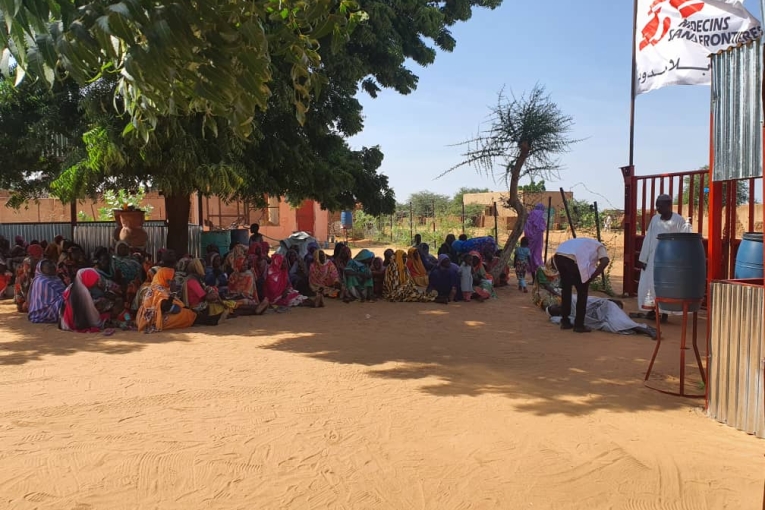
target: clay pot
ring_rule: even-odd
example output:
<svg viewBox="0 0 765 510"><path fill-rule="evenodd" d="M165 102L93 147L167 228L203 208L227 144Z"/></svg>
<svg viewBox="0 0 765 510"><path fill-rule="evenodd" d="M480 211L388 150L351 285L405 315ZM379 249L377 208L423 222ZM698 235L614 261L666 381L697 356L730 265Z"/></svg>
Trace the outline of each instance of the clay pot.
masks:
<svg viewBox="0 0 765 510"><path fill-rule="evenodd" d="M120 216L123 211L121 209L113 210L113 216L115 221L117 225L113 232L113 239L116 241L120 241L120 235L122 228L121 222L120 220Z"/></svg>
<svg viewBox="0 0 765 510"><path fill-rule="evenodd" d="M141 210L126 211L121 209L118 214L115 210L115 220L117 218L122 227L119 233L119 240L126 242L131 248L144 249L148 240L148 234L143 230L142 226L144 222L145 213Z"/></svg>

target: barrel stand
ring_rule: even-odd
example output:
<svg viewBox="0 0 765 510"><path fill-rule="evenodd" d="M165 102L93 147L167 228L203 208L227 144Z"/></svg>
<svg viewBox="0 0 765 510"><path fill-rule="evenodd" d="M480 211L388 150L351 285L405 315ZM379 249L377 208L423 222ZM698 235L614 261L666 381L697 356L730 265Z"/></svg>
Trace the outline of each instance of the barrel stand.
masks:
<svg viewBox="0 0 765 510"><path fill-rule="evenodd" d="M644 385L649 388L662 393L670 395L693 398L704 398L705 394L686 394L684 386L685 384L685 357L687 333L687 326L689 310L689 306L693 304L701 304L704 299L686 299L664 298L655 298L655 304L656 326L657 334L656 345L644 379ZM661 313L659 307L660 303L675 304L682 304L682 324L680 348L680 389L679 393L663 390L650 386L647 382L651 373L656 358L660 348L662 339L661 326ZM693 317L692 328L692 345L699 370L704 384L707 383L705 371L702 362L697 344L698 316L698 311L691 312Z"/></svg>

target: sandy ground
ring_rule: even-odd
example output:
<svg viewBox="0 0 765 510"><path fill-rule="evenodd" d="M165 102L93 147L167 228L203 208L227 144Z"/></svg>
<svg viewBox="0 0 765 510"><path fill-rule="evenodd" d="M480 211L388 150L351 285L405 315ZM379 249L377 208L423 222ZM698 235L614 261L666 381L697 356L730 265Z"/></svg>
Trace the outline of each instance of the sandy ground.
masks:
<svg viewBox="0 0 765 510"><path fill-rule="evenodd" d="M499 300L481 304L329 304L327 308L229 320L219 327L149 335L119 332L112 337L63 333L52 326L31 326L6 303L0 309L0 508L19 509L441 509L757 509L762 503L765 443L704 416L700 401L668 396L645 388L642 379L655 343L644 337L560 332L516 290L501 288ZM676 384L678 327L671 324L651 382L669 389ZM689 388L698 389L696 375Z"/></svg>

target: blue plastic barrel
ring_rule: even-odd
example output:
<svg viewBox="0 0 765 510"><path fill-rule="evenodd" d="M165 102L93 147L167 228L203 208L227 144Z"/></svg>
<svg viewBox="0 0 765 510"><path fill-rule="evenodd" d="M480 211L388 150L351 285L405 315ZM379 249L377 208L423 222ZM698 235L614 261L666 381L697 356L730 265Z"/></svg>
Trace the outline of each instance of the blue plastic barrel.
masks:
<svg viewBox="0 0 765 510"><path fill-rule="evenodd" d="M659 234L654 260L654 287L656 298L693 299L703 299L706 289L706 256L700 234L692 233L672 233L670 234ZM682 303L660 303L661 310L682 312ZM700 303L692 304L687 309L691 312L700 310Z"/></svg>
<svg viewBox="0 0 765 510"><path fill-rule="evenodd" d="M735 279L756 279L763 278L763 233L752 232L748 233L744 233L742 241L739 246L736 258L734 276Z"/></svg>
<svg viewBox="0 0 765 510"><path fill-rule="evenodd" d="M231 232L228 230L223 230L221 231L206 231L201 233L201 239L202 249L201 253L206 253L206 249L210 244L217 246L221 255L224 256L229 252L229 248L231 241Z"/></svg>
<svg viewBox="0 0 765 510"><path fill-rule="evenodd" d="M343 229L349 230L353 228L353 211L341 211L341 224Z"/></svg>
<svg viewBox="0 0 765 510"><path fill-rule="evenodd" d="M232 243L236 242L237 244L241 244L247 246L249 245L249 241L250 233L249 229L231 229L230 232L230 240Z"/></svg>

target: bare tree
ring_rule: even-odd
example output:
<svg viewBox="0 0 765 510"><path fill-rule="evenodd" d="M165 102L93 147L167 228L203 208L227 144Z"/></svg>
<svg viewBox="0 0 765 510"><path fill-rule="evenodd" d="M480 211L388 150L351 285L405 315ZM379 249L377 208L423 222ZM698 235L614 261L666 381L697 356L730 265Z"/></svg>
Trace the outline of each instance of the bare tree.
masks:
<svg viewBox="0 0 765 510"><path fill-rule="evenodd" d="M557 156L568 151L571 145L578 141L569 137L574 124L572 117L563 114L541 85L536 85L530 92L519 97L512 95L508 97L501 90L496 106L492 107L486 130L479 131L478 136L456 145L466 147L463 161L444 172L441 176L463 167L472 167L480 173L500 178L507 184L509 191L508 204L517 212L517 221L503 249L500 263L495 269L494 279L498 278L501 271L509 262L516 245L524 230L528 212L518 195L519 180L526 175L545 177L554 176L561 166Z"/></svg>

